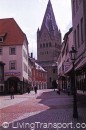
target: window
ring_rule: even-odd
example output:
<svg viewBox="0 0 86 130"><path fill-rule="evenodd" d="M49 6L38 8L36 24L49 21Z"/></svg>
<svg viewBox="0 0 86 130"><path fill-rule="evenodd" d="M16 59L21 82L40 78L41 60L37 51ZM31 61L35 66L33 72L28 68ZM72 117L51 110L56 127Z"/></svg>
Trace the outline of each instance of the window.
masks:
<svg viewBox="0 0 86 130"><path fill-rule="evenodd" d="M10 61L9 64L9 69L11 70L15 70L16 68L16 61L14 60L12 61Z"/></svg>
<svg viewBox="0 0 86 130"><path fill-rule="evenodd" d="M24 62L24 70L27 74L28 70L27 72L27 66Z"/></svg>
<svg viewBox="0 0 86 130"><path fill-rule="evenodd" d="M79 25L78 23L77 30L77 36L78 48L80 46L79 35Z"/></svg>
<svg viewBox="0 0 86 130"><path fill-rule="evenodd" d="M51 47L51 42L49 42L49 47Z"/></svg>
<svg viewBox="0 0 86 130"><path fill-rule="evenodd" d="M24 49L23 51L23 55L27 62L27 55Z"/></svg>
<svg viewBox="0 0 86 130"><path fill-rule="evenodd" d="M0 55L2 55L2 48L0 48Z"/></svg>
<svg viewBox="0 0 86 130"><path fill-rule="evenodd" d="M10 51L10 55L15 55L16 53L16 49L17 48L13 47L8 48L10 49L9 53Z"/></svg>
<svg viewBox="0 0 86 130"><path fill-rule="evenodd" d="M40 48L42 48L42 44L40 44Z"/></svg>
<svg viewBox="0 0 86 130"><path fill-rule="evenodd" d="M53 69L53 73L57 72L55 71L57 70Z"/></svg>
<svg viewBox="0 0 86 130"><path fill-rule="evenodd" d="M4 70L3 72L3 67L4 66L0 65L0 83L3 79L3 74Z"/></svg>
<svg viewBox="0 0 86 130"><path fill-rule="evenodd" d="M45 48L45 43L43 43L43 48Z"/></svg>
<svg viewBox="0 0 86 130"><path fill-rule="evenodd" d="M0 42L3 42L3 37L0 37Z"/></svg>
<svg viewBox="0 0 86 130"><path fill-rule="evenodd" d="M46 43L46 47L48 47L48 43Z"/></svg>
<svg viewBox="0 0 86 130"><path fill-rule="evenodd" d="M83 30L83 17L81 20L81 43L83 43L83 33L84 35Z"/></svg>
<svg viewBox="0 0 86 130"><path fill-rule="evenodd" d="M48 51L45 51L45 54L48 54Z"/></svg>

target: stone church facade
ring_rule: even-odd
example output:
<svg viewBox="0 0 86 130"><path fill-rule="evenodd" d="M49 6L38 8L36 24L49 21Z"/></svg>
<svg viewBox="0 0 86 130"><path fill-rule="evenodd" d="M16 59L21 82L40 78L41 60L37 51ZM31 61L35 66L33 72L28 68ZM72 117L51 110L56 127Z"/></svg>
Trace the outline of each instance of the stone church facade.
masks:
<svg viewBox="0 0 86 130"><path fill-rule="evenodd" d="M57 26L54 14L52 6L51 1L49 0L45 13L41 27L41 29L38 28L37 33L37 61L47 72L47 84L48 88L51 88L52 86L52 82L53 80L57 80L58 79L57 64L57 60L60 53L61 47L61 33Z"/></svg>

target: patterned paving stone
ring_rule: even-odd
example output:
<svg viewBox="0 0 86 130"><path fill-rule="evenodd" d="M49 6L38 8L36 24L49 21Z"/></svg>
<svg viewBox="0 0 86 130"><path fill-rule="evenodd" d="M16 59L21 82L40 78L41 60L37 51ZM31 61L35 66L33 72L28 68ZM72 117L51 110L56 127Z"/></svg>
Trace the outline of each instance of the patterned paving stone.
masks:
<svg viewBox="0 0 86 130"><path fill-rule="evenodd" d="M14 103L12 105L12 103L8 106L3 107L0 111L1 115L0 120L2 126L2 123L3 125L3 127L0 128L3 129L9 125L9 126L6 130L16 129L17 130L25 129L26 130L64 130L72 130L70 129L77 130L86 130L86 109L85 105L81 105L83 104L79 101L78 102L78 110L79 116L78 120L73 118L72 115L73 115L73 111L72 107L73 105L72 96L65 95L63 92L61 95L59 95L55 92L51 90L41 90L38 95L34 95L33 93L29 95L25 94L26 95L19 95L15 98L19 100L20 100L20 102L15 102L17 101L13 100ZM9 124L3 124L5 122L11 123ZM83 100L83 96L81 99L79 95L79 99ZM26 99L24 100L21 101L21 99ZM3 99L3 101L5 97L6 98L5 96ZM77 124L78 122L78 126ZM85 100L85 97L84 98ZM82 124L83 123L85 124Z"/></svg>

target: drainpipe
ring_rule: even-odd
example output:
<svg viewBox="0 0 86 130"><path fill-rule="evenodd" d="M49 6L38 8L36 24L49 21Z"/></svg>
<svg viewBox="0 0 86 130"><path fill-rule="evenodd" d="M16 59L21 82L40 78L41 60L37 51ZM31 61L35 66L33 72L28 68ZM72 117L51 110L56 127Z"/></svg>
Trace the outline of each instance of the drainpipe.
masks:
<svg viewBox="0 0 86 130"><path fill-rule="evenodd" d="M84 29L85 35L85 52L86 50L86 6L85 8L86 4L86 0L83 0L83 9L84 21L84 25L85 25Z"/></svg>

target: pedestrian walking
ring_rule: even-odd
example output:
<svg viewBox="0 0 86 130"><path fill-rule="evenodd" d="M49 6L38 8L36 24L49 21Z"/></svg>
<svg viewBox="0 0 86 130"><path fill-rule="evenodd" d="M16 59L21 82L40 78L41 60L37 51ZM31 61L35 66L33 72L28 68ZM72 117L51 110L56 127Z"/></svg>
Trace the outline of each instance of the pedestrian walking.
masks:
<svg viewBox="0 0 86 130"><path fill-rule="evenodd" d="M52 87L54 90L54 92L57 87L57 85L56 80L53 80L52 83Z"/></svg>
<svg viewBox="0 0 86 130"><path fill-rule="evenodd" d="M30 92L30 87L27 87L27 91L29 95Z"/></svg>
<svg viewBox="0 0 86 130"><path fill-rule="evenodd" d="M70 94L70 88L69 84L67 89L68 93L68 97Z"/></svg>
<svg viewBox="0 0 86 130"><path fill-rule="evenodd" d="M35 94L37 94L37 86L34 87Z"/></svg>
<svg viewBox="0 0 86 130"><path fill-rule="evenodd" d="M10 89L11 99L14 99L14 88L13 85Z"/></svg>
<svg viewBox="0 0 86 130"><path fill-rule="evenodd" d="M60 96L60 87L58 83L57 86L57 92Z"/></svg>

